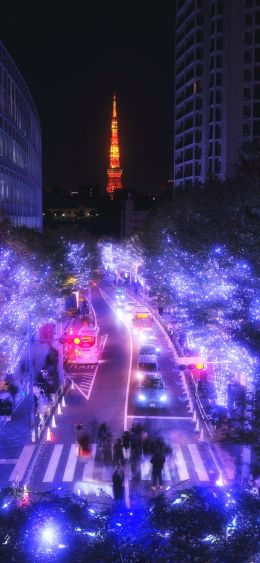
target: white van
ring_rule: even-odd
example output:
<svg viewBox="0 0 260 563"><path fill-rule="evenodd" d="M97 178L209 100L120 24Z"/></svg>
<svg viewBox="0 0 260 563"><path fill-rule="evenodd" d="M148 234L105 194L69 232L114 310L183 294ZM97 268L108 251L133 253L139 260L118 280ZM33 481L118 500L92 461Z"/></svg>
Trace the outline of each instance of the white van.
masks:
<svg viewBox="0 0 260 563"><path fill-rule="evenodd" d="M146 372L151 372L155 373L159 371L158 365L157 363L157 359L156 355L144 355L140 354L138 357L137 374L138 379L142 379L142 374Z"/></svg>

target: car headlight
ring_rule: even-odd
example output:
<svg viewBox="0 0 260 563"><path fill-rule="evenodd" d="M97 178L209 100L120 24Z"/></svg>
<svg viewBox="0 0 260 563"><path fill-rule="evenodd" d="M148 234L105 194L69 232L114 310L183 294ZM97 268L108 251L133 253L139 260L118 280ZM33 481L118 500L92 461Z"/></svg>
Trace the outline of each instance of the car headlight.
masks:
<svg viewBox="0 0 260 563"><path fill-rule="evenodd" d="M160 401L162 402L166 402L167 400L167 396L168 395L164 394L160 396Z"/></svg>
<svg viewBox="0 0 260 563"><path fill-rule="evenodd" d="M157 353L160 352L160 347L156 347L156 351Z"/></svg>
<svg viewBox="0 0 260 563"><path fill-rule="evenodd" d="M139 393L138 396L138 400L144 402L146 399L145 395L141 393Z"/></svg>
<svg viewBox="0 0 260 563"><path fill-rule="evenodd" d="M141 372L137 372L137 378L140 379L138 380L143 379L143 373Z"/></svg>

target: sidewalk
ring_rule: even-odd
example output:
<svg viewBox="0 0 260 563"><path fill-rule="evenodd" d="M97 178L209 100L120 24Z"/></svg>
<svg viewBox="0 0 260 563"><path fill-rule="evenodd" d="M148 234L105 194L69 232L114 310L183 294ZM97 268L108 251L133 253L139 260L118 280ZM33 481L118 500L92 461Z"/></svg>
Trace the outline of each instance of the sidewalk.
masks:
<svg viewBox="0 0 260 563"><path fill-rule="evenodd" d="M24 447L32 444L31 439L31 407L30 398L28 394L29 390L29 379L28 370L20 370L21 361L14 375L15 382L19 387L19 391L16 396L15 406L12 414L11 421L2 420L0 424L0 487L6 486L12 470ZM34 378L38 370L42 368L47 354L49 350L49 345L37 342L33 342L33 354ZM25 367L28 365L28 352L26 349L23 359Z"/></svg>

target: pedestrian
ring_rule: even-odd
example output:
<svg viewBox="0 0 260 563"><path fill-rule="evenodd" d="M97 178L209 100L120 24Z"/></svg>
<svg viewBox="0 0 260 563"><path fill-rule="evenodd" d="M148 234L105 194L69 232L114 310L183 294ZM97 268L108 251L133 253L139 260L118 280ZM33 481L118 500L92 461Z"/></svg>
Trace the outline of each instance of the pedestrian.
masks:
<svg viewBox="0 0 260 563"><path fill-rule="evenodd" d="M122 501L124 496L124 472L120 464L118 464L116 469L113 474L112 478L113 486L113 492L115 501Z"/></svg>
<svg viewBox="0 0 260 563"><path fill-rule="evenodd" d="M86 429L85 430L82 424L77 424L76 427L77 438L78 446L78 455L81 456L89 456L91 452L90 442L90 438L88 433Z"/></svg>
<svg viewBox="0 0 260 563"><path fill-rule="evenodd" d="M130 455L130 435L129 431L124 431L122 438L122 442L124 459L127 461L129 461Z"/></svg>
<svg viewBox="0 0 260 563"><path fill-rule="evenodd" d="M113 451L113 461L115 465L122 464L124 463L124 459L122 442L120 438L115 441Z"/></svg>
<svg viewBox="0 0 260 563"><path fill-rule="evenodd" d="M159 450L154 453L150 461L150 462L152 466L152 487L151 485L152 490L156 490L156 486L158 480L160 488L161 489L163 489L162 480L162 472L165 461L165 457L163 453Z"/></svg>

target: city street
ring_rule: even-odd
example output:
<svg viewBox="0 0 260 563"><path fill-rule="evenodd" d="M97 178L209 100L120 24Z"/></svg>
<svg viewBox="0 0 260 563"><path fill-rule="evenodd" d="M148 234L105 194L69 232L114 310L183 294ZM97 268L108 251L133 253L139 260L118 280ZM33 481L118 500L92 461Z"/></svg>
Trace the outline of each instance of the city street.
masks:
<svg viewBox="0 0 260 563"><path fill-rule="evenodd" d="M188 407L178 370L175 364L173 350L159 326L154 321L153 330L154 341L160 345L161 350L158 360L160 372L163 377L170 400L168 408L140 408L135 405L137 362L139 346L138 340L132 333L131 325L122 312L119 317L115 297L115 288L108 283L103 282L101 288L95 288L92 293L92 301L100 328L101 356L97 364L76 364L70 361L65 364L66 374L73 382L65 398L66 405L61 408L62 414L55 414L55 428L51 428L51 440L47 442L46 437L37 447L29 442L23 446L17 459L10 459L10 465L2 463L5 470L1 477L1 486L20 481L26 476L27 485L34 490L47 490L58 487L66 490L99 496L101 488L112 496L112 474L115 468L112 463L104 463L97 444L97 431L101 422L106 422L112 433L113 442L122 436L123 431L131 428L133 423L140 423L150 439L163 438L171 453L167 455L163 471L164 487L175 487L183 484L191 486L200 483L209 483L212 472L216 479L223 469L212 447L208 442L200 441L194 431L195 425ZM127 503L131 502L131 494L138 490L143 492L150 491L151 479L150 453L142 456L133 472L131 460L124 465ZM78 456L78 448L76 442L76 427L80 423L89 432L91 444L91 453L87 458Z"/></svg>

